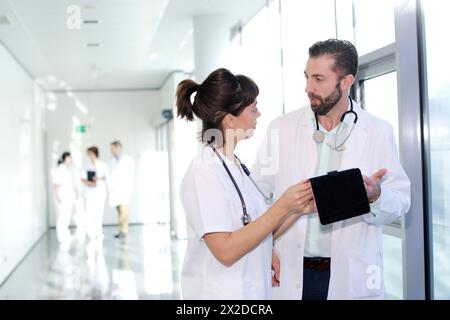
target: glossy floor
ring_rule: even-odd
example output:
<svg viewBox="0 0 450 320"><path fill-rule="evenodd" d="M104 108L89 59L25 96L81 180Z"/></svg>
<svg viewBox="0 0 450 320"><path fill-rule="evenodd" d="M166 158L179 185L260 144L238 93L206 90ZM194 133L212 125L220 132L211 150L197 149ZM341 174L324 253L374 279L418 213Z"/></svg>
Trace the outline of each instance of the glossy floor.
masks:
<svg viewBox="0 0 450 320"><path fill-rule="evenodd" d="M180 299L180 273L186 245L186 240L174 240L170 238L170 229L166 226L152 225L130 226L130 234L126 240L117 240L113 236L117 231L116 227L105 227L103 231L105 236L103 241L90 241L72 231L73 235L71 242L67 245L59 245L56 240L55 229L50 230L35 246L0 288L0 299L146 299ZM402 243L400 237L383 235L385 276L388 299L403 299L402 270ZM436 286L443 297L448 297L450 293L449 285L447 281ZM449 258L440 256L435 268L437 272L445 272L444 267Z"/></svg>
<svg viewBox="0 0 450 320"><path fill-rule="evenodd" d="M77 235L74 229L71 242L65 245L57 244L55 230L50 230L37 244L0 288L0 299L180 299L180 272L185 249L186 241L172 240L167 226L147 225L144 226L131 226L128 238L124 240L115 239L113 235L117 231L116 227L104 227L104 240L89 241L82 235Z"/></svg>

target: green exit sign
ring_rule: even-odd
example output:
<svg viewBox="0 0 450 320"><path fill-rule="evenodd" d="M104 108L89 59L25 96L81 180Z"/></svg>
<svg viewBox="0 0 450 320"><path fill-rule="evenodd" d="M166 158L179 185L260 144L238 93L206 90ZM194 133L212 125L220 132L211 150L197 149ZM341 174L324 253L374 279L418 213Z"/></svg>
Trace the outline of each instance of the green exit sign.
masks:
<svg viewBox="0 0 450 320"><path fill-rule="evenodd" d="M86 133L87 129L87 126L85 125L77 125L75 128L75 132L80 133Z"/></svg>

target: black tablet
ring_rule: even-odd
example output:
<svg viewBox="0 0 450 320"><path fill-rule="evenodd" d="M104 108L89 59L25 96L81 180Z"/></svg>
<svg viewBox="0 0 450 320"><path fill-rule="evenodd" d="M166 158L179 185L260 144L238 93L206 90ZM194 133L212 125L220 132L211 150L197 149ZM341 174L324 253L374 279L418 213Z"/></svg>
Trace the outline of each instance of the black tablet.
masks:
<svg viewBox="0 0 450 320"><path fill-rule="evenodd" d="M87 171L87 179L88 181L92 181L93 182L94 180L95 175L96 177L96 172L94 171Z"/></svg>
<svg viewBox="0 0 450 320"><path fill-rule="evenodd" d="M325 225L368 213L370 212L370 207L362 176L360 169L349 169L351 170L329 172L328 174L310 179L317 208L320 221L322 225Z"/></svg>

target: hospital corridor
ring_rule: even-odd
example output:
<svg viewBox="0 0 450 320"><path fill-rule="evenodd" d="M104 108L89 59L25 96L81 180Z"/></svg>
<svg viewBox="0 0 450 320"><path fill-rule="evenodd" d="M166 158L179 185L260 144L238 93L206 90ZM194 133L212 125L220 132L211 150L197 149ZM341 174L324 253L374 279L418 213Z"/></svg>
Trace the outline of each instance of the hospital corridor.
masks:
<svg viewBox="0 0 450 320"><path fill-rule="evenodd" d="M85 242L74 241L66 245L58 245L55 232L51 230L40 240L3 285L0 294L0 299L65 300L97 300L180 299L179 284L179 276L185 248L185 240L171 240L169 231L167 227L155 225L131 226L129 239L126 243L114 241L113 227L105 227L106 239L102 242L97 241Z"/></svg>
<svg viewBox="0 0 450 320"><path fill-rule="evenodd" d="M450 67L448 39L450 2L441 0L0 0L0 300L374 300L450 300L450 107Z"/></svg>

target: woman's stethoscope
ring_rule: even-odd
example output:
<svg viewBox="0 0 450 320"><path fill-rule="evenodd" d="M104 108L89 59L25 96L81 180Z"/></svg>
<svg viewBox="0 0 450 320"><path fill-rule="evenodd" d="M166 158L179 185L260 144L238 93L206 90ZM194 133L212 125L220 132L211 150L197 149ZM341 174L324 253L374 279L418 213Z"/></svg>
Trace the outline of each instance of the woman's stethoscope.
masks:
<svg viewBox="0 0 450 320"><path fill-rule="evenodd" d="M342 151L341 147L344 145L351 135L356 123L357 123L358 117L357 113L354 111L353 106L353 102L351 98L349 96L350 104L350 110L346 112L341 116L339 125L335 135L334 148L329 141L328 146L332 149L336 151ZM347 114L354 114L355 118L353 121L353 124L351 129L349 133L345 138L341 144L337 145L337 138L343 122ZM314 133L313 134L313 140L317 143L321 143L323 142L325 138L325 134L319 129L319 126L318 117L316 113L314 113L316 125L316 129Z"/></svg>
<svg viewBox="0 0 450 320"><path fill-rule="evenodd" d="M241 202L243 213L242 217L242 221L245 226L251 222L251 218L247 211L246 205L244 199L240 190L234 178L224 160L221 156L213 146L211 147L220 160L221 160L222 164L231 180L239 196ZM259 187L250 175L249 169L242 163L238 157L234 155L236 159L242 168L245 174L246 174L258 191L263 197L267 204L271 204L273 197L273 193L269 193L269 196L266 196L265 194Z"/></svg>
<svg viewBox="0 0 450 320"><path fill-rule="evenodd" d="M340 119L340 123L336 133L335 139L335 143L334 147L329 143L329 147L338 152L345 143L349 138L358 119L357 113L353 109L353 101L349 96L350 104L350 110L346 112L342 115ZM217 150L211 145L214 140L214 136L208 143L214 152L220 160L235 188L237 192L241 202L243 212L242 221L244 226L250 223L251 219L250 215L248 214L245 202L241 192L234 178L224 160ZM354 114L355 117L352 128L350 132L339 146L337 146L337 137L342 124L347 114ZM267 196L260 188L251 176L249 169L244 165L236 155L234 155L239 164L247 176L262 196L267 204L270 204L272 201L274 196L272 192ZM317 143L322 143L325 137L324 133L320 131L318 119L315 112L316 130L313 135L313 140Z"/></svg>

